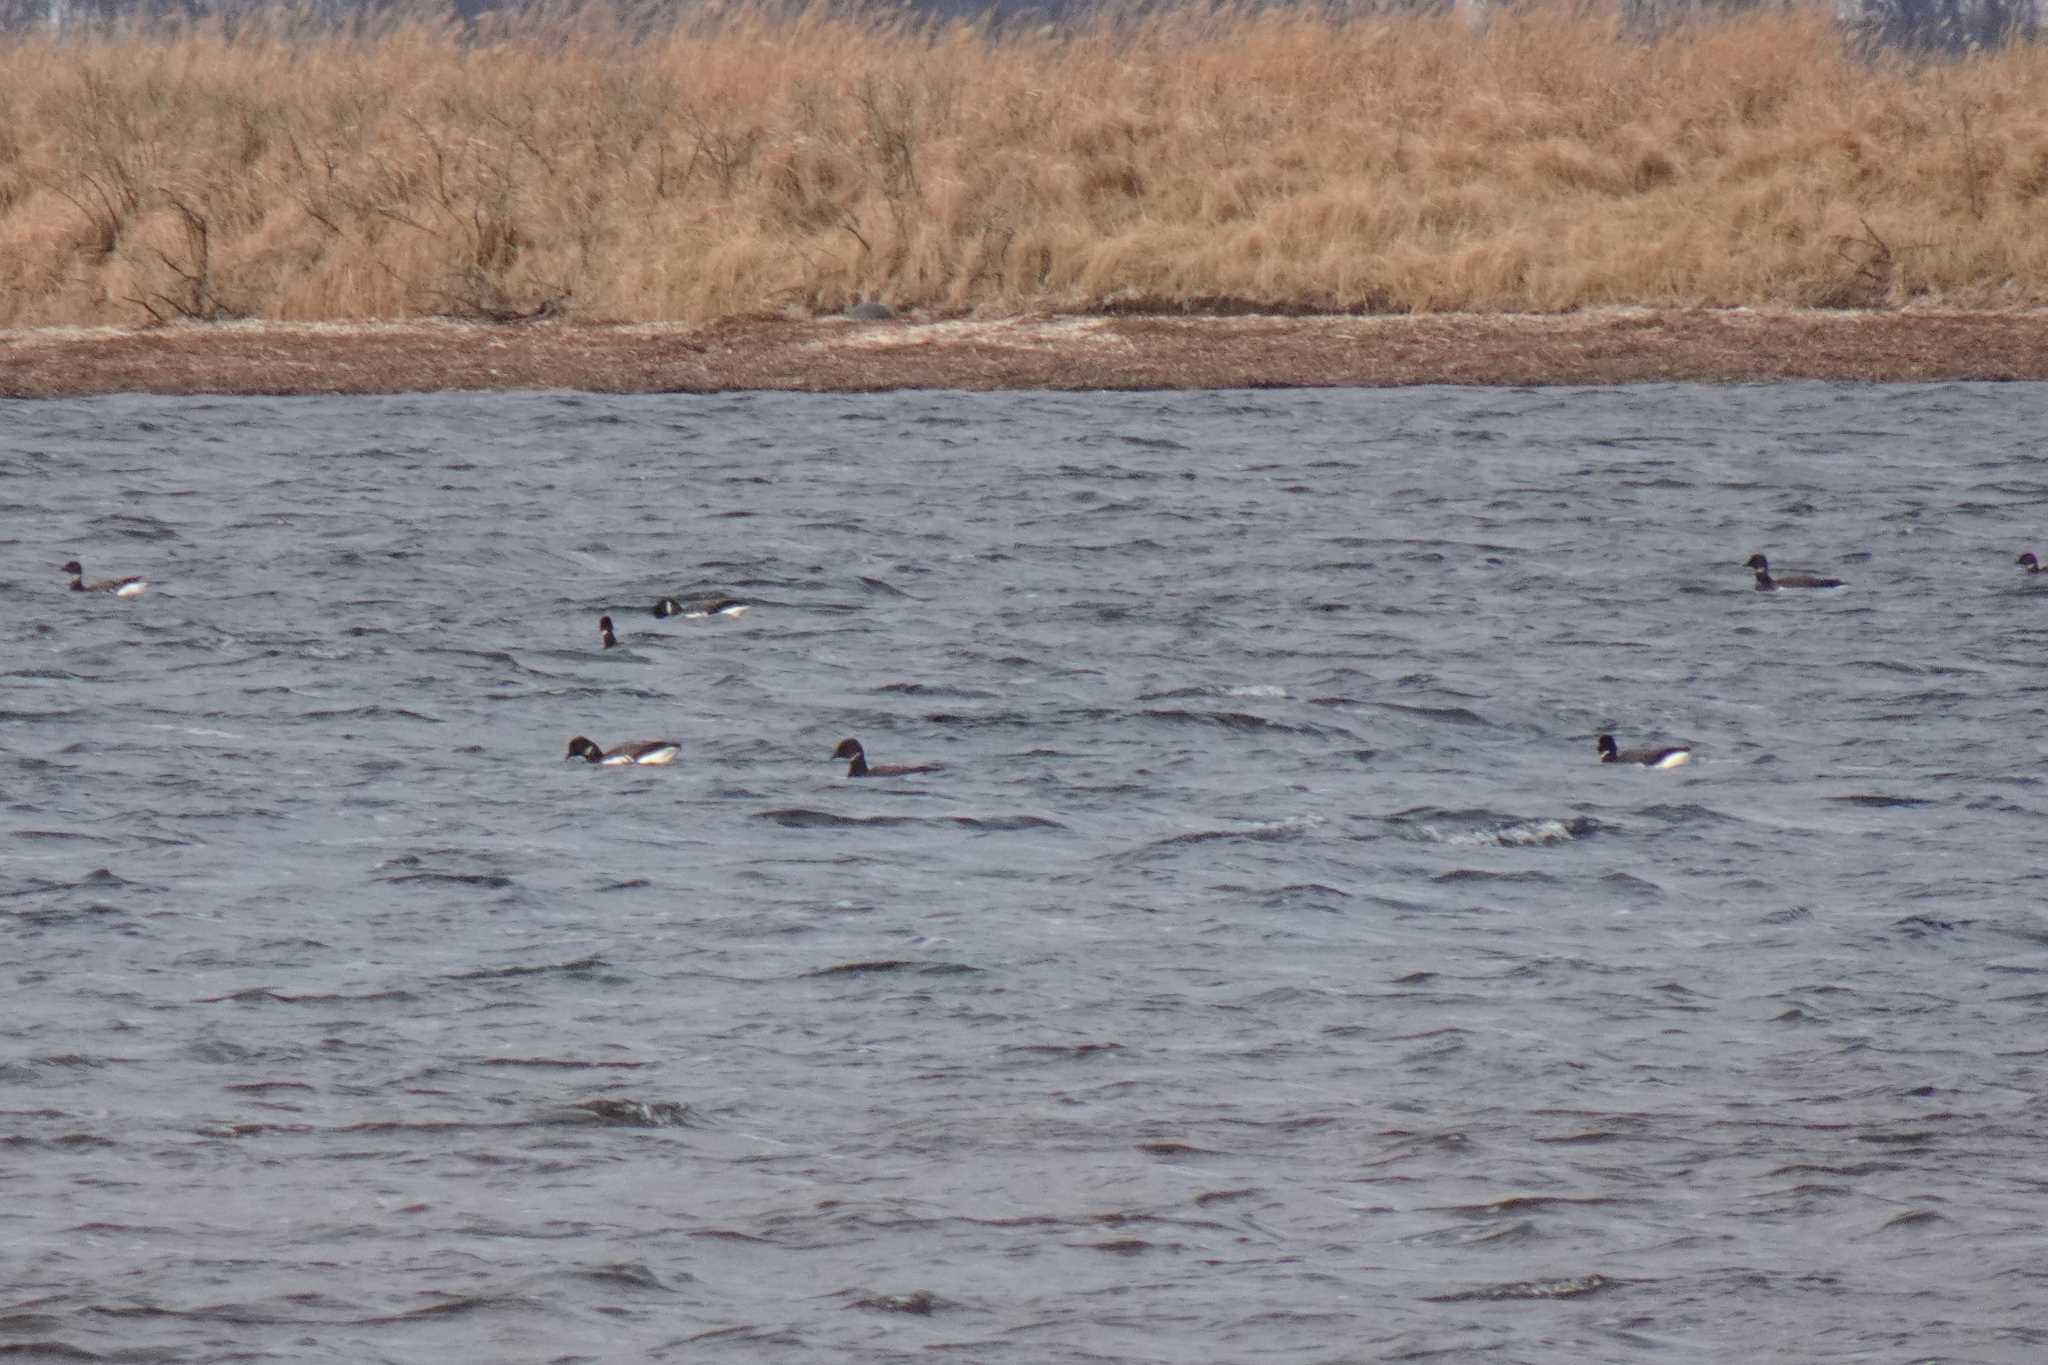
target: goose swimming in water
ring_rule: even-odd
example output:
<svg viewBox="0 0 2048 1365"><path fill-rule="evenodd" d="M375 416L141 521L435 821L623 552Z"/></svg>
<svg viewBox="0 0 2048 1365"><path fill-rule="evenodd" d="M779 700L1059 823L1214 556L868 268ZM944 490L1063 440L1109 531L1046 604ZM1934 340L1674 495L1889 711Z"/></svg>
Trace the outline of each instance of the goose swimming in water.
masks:
<svg viewBox="0 0 2048 1365"><path fill-rule="evenodd" d="M666 740L625 741L604 750L586 737L576 736L569 741L565 761L581 758L594 765L613 766L631 765L664 766L671 764L678 755L680 747L678 741Z"/></svg>
<svg viewBox="0 0 2048 1365"><path fill-rule="evenodd" d="M1776 579L1770 574L1768 560L1762 553L1755 553L1743 565L1754 571L1756 577L1755 590L1762 592L1775 591L1781 589L1824 589L1844 586L1843 580L1805 575L1790 575Z"/></svg>
<svg viewBox="0 0 2048 1365"><path fill-rule="evenodd" d="M62 571L72 575L70 590L78 592L108 593L125 600L132 600L143 595L149 585L144 578L136 576L87 582L82 579L82 567L78 561L72 560L62 566Z"/></svg>
<svg viewBox="0 0 2048 1365"><path fill-rule="evenodd" d="M833 753L832 758L849 760L848 778L874 777L896 777L939 771L939 765L869 765L862 746L857 739L848 738L840 742Z"/></svg>
<svg viewBox="0 0 2048 1365"><path fill-rule="evenodd" d="M608 649L616 647L618 643L614 631L613 621L608 614L600 617L599 626L603 648Z"/></svg>
<svg viewBox="0 0 2048 1365"><path fill-rule="evenodd" d="M728 598L708 599L700 603L687 606L672 598L662 598L655 606L653 613L656 618L682 617L692 619L714 616L725 616L736 617L747 612L750 604L738 599Z"/></svg>
<svg viewBox="0 0 2048 1365"><path fill-rule="evenodd" d="M2041 572L2041 566L2035 555L2031 552L2024 552L2017 557L2015 563L2022 568L2029 574L2037 574Z"/></svg>
<svg viewBox="0 0 2048 1365"><path fill-rule="evenodd" d="M1661 769L1680 766L1690 761L1693 751L1687 746L1619 749L1612 734L1603 734L1598 737L1596 747L1602 763L1632 764Z"/></svg>

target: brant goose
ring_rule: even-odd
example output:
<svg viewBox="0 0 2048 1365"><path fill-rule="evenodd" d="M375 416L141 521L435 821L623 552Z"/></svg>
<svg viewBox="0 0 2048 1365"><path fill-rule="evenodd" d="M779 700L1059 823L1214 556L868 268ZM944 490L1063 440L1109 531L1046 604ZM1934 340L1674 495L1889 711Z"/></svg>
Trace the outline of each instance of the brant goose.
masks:
<svg viewBox="0 0 2048 1365"><path fill-rule="evenodd" d="M134 576L85 582L82 578L82 567L78 561L72 560L62 566L62 571L72 575L70 590L79 592L109 593L119 598L130 600L140 597L147 590L148 584L142 577Z"/></svg>
<svg viewBox="0 0 2048 1365"><path fill-rule="evenodd" d="M608 614L600 617L599 626L603 648L608 649L616 647L618 643L614 631L613 621Z"/></svg>
<svg viewBox="0 0 2048 1365"><path fill-rule="evenodd" d="M624 741L608 749L602 749L586 737L576 736L569 741L565 760L582 758L593 764L608 766L632 765L663 766L672 763L679 753L679 743L671 740Z"/></svg>
<svg viewBox="0 0 2048 1365"><path fill-rule="evenodd" d="M1764 555L1758 553L1752 555L1744 566L1755 571L1755 586L1757 591L1764 592L1786 589L1824 589L1844 586L1843 580L1805 575L1791 575L1776 579L1770 574L1768 561Z"/></svg>
<svg viewBox="0 0 2048 1365"><path fill-rule="evenodd" d="M682 617L694 619L712 616L737 616L746 612L750 605L738 599L726 598L714 598L686 607L674 598L663 598L655 605L653 613L656 618Z"/></svg>
<svg viewBox="0 0 2048 1365"><path fill-rule="evenodd" d="M849 760L848 777L896 777L939 771L939 765L869 765L862 746L857 739L848 738L840 742L833 753L832 758Z"/></svg>
<svg viewBox="0 0 2048 1365"><path fill-rule="evenodd" d="M1680 766L1690 761L1693 752L1688 746L1619 749L1613 735L1603 734L1598 737L1596 747L1602 763L1634 764L1659 769Z"/></svg>
<svg viewBox="0 0 2048 1365"><path fill-rule="evenodd" d="M2041 566L2035 555L2031 552L2024 552L2017 557L2015 562L2018 566L2023 567L2028 574L2037 574L2041 572Z"/></svg>

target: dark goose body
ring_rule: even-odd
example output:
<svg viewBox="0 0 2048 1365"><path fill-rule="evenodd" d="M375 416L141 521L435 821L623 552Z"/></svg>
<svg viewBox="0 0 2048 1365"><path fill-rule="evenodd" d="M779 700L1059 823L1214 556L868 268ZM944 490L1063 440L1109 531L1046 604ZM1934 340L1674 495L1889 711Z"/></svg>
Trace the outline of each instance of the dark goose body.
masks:
<svg viewBox="0 0 2048 1365"><path fill-rule="evenodd" d="M70 590L77 592L107 593L128 601L139 597L147 590L148 581L139 576L89 581L83 581L81 564L74 559L62 566L62 571L72 575Z"/></svg>
<svg viewBox="0 0 2048 1365"><path fill-rule="evenodd" d="M1613 735L1603 734L1598 737L1596 748L1603 763L1631 764L1654 768L1671 768L1690 762L1692 751L1688 746L1618 748Z"/></svg>
<svg viewBox="0 0 2048 1365"><path fill-rule="evenodd" d="M857 739L849 738L842 741L834 751L832 758L849 760L848 776L856 778L867 777L897 777L939 771L939 765L869 765L862 746Z"/></svg>
<svg viewBox="0 0 2048 1365"><path fill-rule="evenodd" d="M582 759L594 765L613 766L633 765L664 766L672 763L679 753L679 742L672 740L641 740L623 741L607 749L602 749L586 737L576 736L569 741L565 760Z"/></svg>
<svg viewBox="0 0 2048 1365"><path fill-rule="evenodd" d="M1781 589L1821 589L1841 587L1845 585L1843 580L1806 575L1788 575L1781 577L1772 577L1767 558L1759 552L1751 556L1744 566L1753 570L1756 577L1755 587L1757 591L1775 591Z"/></svg>

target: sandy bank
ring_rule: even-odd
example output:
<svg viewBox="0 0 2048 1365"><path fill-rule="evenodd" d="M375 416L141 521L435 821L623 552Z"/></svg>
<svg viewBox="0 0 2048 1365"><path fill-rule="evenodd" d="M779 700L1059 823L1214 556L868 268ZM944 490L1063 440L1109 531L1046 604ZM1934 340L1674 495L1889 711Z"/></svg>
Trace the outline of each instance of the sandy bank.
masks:
<svg viewBox="0 0 2048 1365"><path fill-rule="evenodd" d="M0 395L50 397L121 392L257 394L369 393L556 388L611 392L707 392L742 389L851 392L897 389L1135 389L1473 384L1526 385L1795 380L1912 381L2048 379L2048 313L1627 311L1548 315L1441 315L1386 317L1056 317L946 322L736 319L706 326L548 323L233 324L142 329L60 328L0 331Z"/></svg>

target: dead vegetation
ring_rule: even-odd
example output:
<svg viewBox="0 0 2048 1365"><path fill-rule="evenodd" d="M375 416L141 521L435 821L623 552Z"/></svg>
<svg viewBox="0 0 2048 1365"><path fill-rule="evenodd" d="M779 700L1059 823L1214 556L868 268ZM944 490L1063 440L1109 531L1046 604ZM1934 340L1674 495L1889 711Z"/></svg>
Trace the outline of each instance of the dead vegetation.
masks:
<svg viewBox="0 0 2048 1365"><path fill-rule="evenodd" d="M206 326L0 329L0 397L51 397L113 392L278 394L565 388L610 392L867 391L898 389L1129 389L1460 384L1603 384L1661 382L2048 380L2048 311L1910 311L1586 310L1567 313L1308 317L1042 316L921 323L739 317L705 325L550 322L519 328L439 321L387 323L234 323Z"/></svg>
<svg viewBox="0 0 2048 1365"><path fill-rule="evenodd" d="M2048 305L2048 52L2027 44L1942 64L1871 64L1819 12L1758 11L1634 38L1616 18L1532 9L1474 25L1460 18L1221 8L1102 20L1078 31L923 25L894 13L741 6L676 21L599 8L463 32L452 21L390 14L346 33L292 16L0 38L0 324L396 318L682 320L840 307L865 295L939 315L1174 309L1400 312L1553 311L1601 305L2004 308Z"/></svg>

